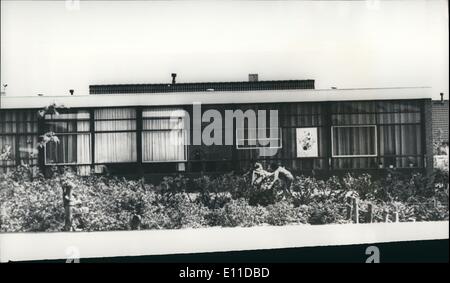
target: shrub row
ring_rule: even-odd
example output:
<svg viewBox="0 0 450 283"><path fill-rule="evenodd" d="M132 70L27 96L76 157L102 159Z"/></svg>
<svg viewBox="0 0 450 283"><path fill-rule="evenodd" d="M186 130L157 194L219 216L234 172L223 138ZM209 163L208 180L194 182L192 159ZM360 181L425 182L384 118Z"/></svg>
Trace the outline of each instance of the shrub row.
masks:
<svg viewBox="0 0 450 283"><path fill-rule="evenodd" d="M21 167L7 174L0 175L0 232L41 231L62 231L64 224L64 211L62 199L61 178L68 178L74 186L74 195L82 204L75 210L74 221L78 229L86 231L145 229L172 229L194 227L220 226L224 227L266 225L345 223L346 208L345 201L348 196L359 197L361 211L365 211L370 202L374 207L374 222L384 221L383 213L397 210L401 221L421 221L448 220L448 172L437 171L431 176L416 174L405 176L393 171L385 179L375 180L366 174L356 177L349 174L342 178L334 177L324 180L302 176L296 177L292 187L292 195L280 195L278 189L262 191L251 186L248 175L228 174L214 178L206 176L194 179L185 178L181 176L165 178L159 185L148 184L140 180L128 180L124 178L99 176L79 177L68 171L61 174L55 173L52 178L46 178L30 171L31 168ZM361 223L365 219L361 214Z"/></svg>

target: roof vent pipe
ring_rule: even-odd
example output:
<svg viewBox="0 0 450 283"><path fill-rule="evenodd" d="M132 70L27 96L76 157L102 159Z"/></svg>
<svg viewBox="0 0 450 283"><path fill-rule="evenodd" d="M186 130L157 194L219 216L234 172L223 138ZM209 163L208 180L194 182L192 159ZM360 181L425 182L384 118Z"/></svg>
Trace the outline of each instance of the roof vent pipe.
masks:
<svg viewBox="0 0 450 283"><path fill-rule="evenodd" d="M176 78L177 74L175 73L173 73L171 74L172 78L172 84L175 84L176 82Z"/></svg>
<svg viewBox="0 0 450 283"><path fill-rule="evenodd" d="M72 89L69 90L71 96L72 95L74 94L74 90Z"/></svg>
<svg viewBox="0 0 450 283"><path fill-rule="evenodd" d="M444 93L440 93L441 101L442 104L444 104Z"/></svg>

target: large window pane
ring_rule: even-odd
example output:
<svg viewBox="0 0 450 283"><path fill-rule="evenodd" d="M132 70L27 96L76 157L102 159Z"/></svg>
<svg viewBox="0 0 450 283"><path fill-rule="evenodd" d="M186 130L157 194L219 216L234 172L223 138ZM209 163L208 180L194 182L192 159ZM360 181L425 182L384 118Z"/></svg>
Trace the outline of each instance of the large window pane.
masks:
<svg viewBox="0 0 450 283"><path fill-rule="evenodd" d="M377 147L376 126L337 126L332 128L332 152L334 157L343 156L377 156Z"/></svg>
<svg viewBox="0 0 450 283"><path fill-rule="evenodd" d="M180 161L184 161L187 159L186 152L186 144L187 136L185 128L186 128L186 112L182 109L166 109L147 109L143 111L142 153L144 162L159 162Z"/></svg>
<svg viewBox="0 0 450 283"><path fill-rule="evenodd" d="M37 164L37 156L35 148L37 141L38 134L37 123L37 112L32 110L5 110L0 112L0 167L4 167L0 171L5 172L7 168L21 164Z"/></svg>
<svg viewBox="0 0 450 283"><path fill-rule="evenodd" d="M136 132L125 132L123 133L97 133L95 141L96 146L95 151L95 161L98 163L109 163L132 162L136 162Z"/></svg>
<svg viewBox="0 0 450 283"><path fill-rule="evenodd" d="M45 153L45 160L46 164L91 164L91 149L90 124L89 120L90 116L89 112L85 110L81 110L73 113L61 113L58 115L46 115L45 118L46 131L53 131L60 141L57 143L51 142L47 143Z"/></svg>
<svg viewBox="0 0 450 283"><path fill-rule="evenodd" d="M110 108L95 110L95 163L110 163L133 162L137 162L136 147L136 111L132 108Z"/></svg>
<svg viewBox="0 0 450 283"><path fill-rule="evenodd" d="M420 125L388 125L384 126L380 126L380 155L418 155L422 154L421 129Z"/></svg>
<svg viewBox="0 0 450 283"><path fill-rule="evenodd" d="M46 164L90 164L91 162L90 154L91 150L90 139L90 134L57 134L58 138L60 142L58 143L51 142L47 144L46 149Z"/></svg>

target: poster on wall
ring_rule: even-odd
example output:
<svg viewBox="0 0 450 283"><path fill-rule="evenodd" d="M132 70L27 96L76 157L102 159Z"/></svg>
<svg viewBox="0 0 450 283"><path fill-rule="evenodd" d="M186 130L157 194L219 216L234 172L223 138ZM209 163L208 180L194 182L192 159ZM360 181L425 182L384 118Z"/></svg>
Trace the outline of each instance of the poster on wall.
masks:
<svg viewBox="0 0 450 283"><path fill-rule="evenodd" d="M296 131L297 156L298 157L300 158L305 157L318 157L318 147L317 128L297 128Z"/></svg>

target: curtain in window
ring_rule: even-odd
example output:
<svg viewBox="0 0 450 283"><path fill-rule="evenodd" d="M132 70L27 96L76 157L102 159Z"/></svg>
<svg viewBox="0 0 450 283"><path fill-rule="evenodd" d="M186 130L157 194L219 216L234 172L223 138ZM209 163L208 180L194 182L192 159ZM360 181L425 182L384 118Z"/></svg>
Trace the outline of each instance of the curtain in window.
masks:
<svg viewBox="0 0 450 283"><path fill-rule="evenodd" d="M91 143L90 134L77 134L77 163L82 164L86 164L91 163ZM80 132L85 132L90 130L90 126L88 122L77 122L77 130ZM78 166L77 170L79 175L90 175L91 166Z"/></svg>
<svg viewBox="0 0 450 283"><path fill-rule="evenodd" d="M376 102L341 102L332 104L332 121L333 125L377 125L379 150L377 158L359 157L335 158L333 161L336 168L367 168L364 164L365 161L370 161L372 165L369 167L421 167L423 164L421 156L422 152L421 111L419 101L378 101ZM365 139L361 139L362 132L358 133L353 133L345 129L343 130L334 130L333 145L334 155L360 154L361 155L371 152L372 144L368 143L364 145ZM370 137L371 133L363 135Z"/></svg>
<svg viewBox="0 0 450 283"><path fill-rule="evenodd" d="M77 162L76 156L77 156L77 134L70 134L54 133L58 138L60 142L58 143L51 142L47 143L46 148L46 164L76 164Z"/></svg>
<svg viewBox="0 0 450 283"><path fill-rule="evenodd" d="M421 125L407 124L405 125L384 125L380 126L380 155L385 157L383 160L383 164L387 167L391 166L398 167L416 167L420 165L421 161L420 155L422 154Z"/></svg>
<svg viewBox="0 0 450 283"><path fill-rule="evenodd" d="M377 145L376 128L373 126L367 126L347 127L337 127L333 128L333 135L332 146L334 156L341 156L333 160L333 168L347 169L354 168L354 169L363 168L372 168L376 166L376 157L368 157L377 155Z"/></svg>
<svg viewBox="0 0 450 283"><path fill-rule="evenodd" d="M37 119L35 111L21 111L15 110L13 111L0 111L0 172L6 172L8 167L9 168L22 163L29 164L37 164L37 156L35 153L34 147L37 142Z"/></svg>
<svg viewBox="0 0 450 283"><path fill-rule="evenodd" d="M398 168L413 167L420 167L423 165L421 156L422 152L422 139L421 122L420 103L416 101L386 101L377 103L380 111L379 118L380 128L379 126L380 142L380 162L383 167L394 167Z"/></svg>
<svg viewBox="0 0 450 283"><path fill-rule="evenodd" d="M136 114L135 109L129 108L110 108L108 109L101 109L95 110L95 132L95 163L101 163L137 162L136 151Z"/></svg>
<svg viewBox="0 0 450 283"><path fill-rule="evenodd" d="M46 145L46 164L91 164L91 150L89 112L85 111L81 111L76 113L65 113L58 115L50 115L46 116L46 120L47 130L53 131L60 141L59 143L55 143L51 142ZM90 165L81 165L76 167L79 175L88 175L90 171Z"/></svg>
<svg viewBox="0 0 450 283"><path fill-rule="evenodd" d="M171 109L165 108L163 109L147 109L143 111L142 153L144 162L182 161L187 160L185 146L186 146L185 115L185 111L181 109Z"/></svg>
<svg viewBox="0 0 450 283"><path fill-rule="evenodd" d="M356 127L337 127L333 128L333 155L338 156L359 156L376 155L376 128L372 126L358 126Z"/></svg>

